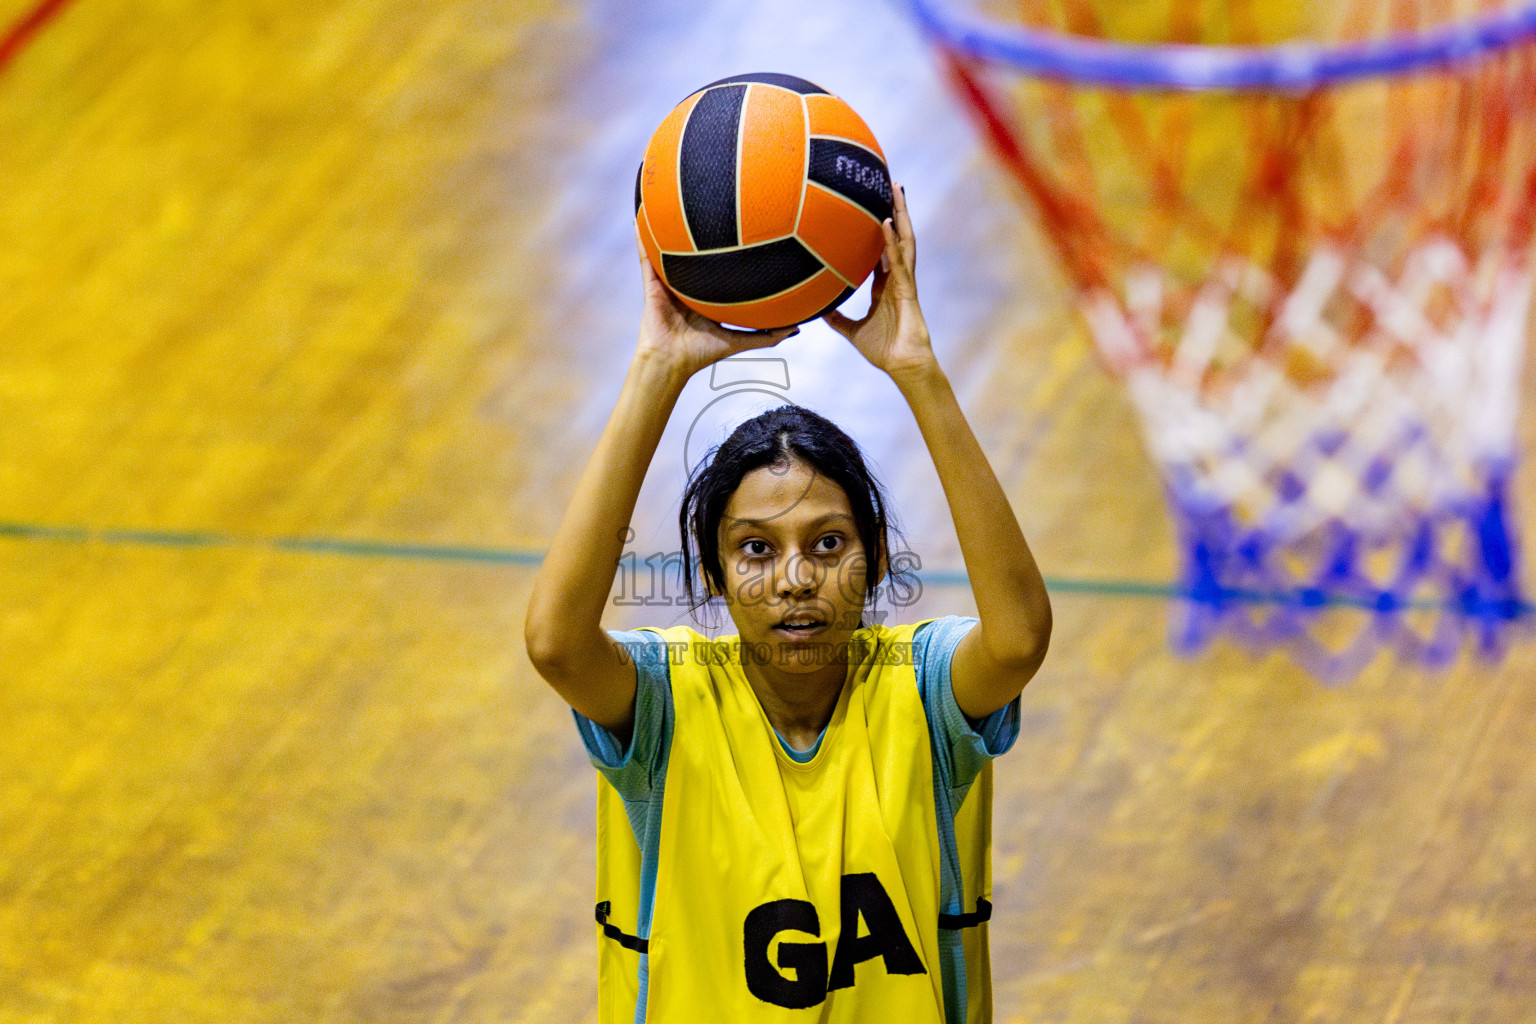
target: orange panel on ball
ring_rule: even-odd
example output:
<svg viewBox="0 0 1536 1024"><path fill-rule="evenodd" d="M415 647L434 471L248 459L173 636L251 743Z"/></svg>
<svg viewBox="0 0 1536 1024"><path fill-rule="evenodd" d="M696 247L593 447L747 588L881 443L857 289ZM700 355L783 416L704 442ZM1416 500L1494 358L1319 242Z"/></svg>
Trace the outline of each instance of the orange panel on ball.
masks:
<svg viewBox="0 0 1536 1024"><path fill-rule="evenodd" d="M806 187L803 210L797 234L801 242L838 273L849 287L857 287L874 268L884 247L883 235L875 218L858 205L815 184Z"/></svg>
<svg viewBox="0 0 1536 1024"><path fill-rule="evenodd" d="M810 135L844 138L864 146L879 155L884 162L885 157L873 134L860 117L842 100L835 96L823 95L809 95L804 98L809 117Z"/></svg>
<svg viewBox="0 0 1536 1024"><path fill-rule="evenodd" d="M685 300L687 305L709 318L726 324L753 329L774 329L810 319L835 300L848 286L831 270L824 270L806 282L776 296L748 303L717 305Z"/></svg>
<svg viewBox="0 0 1536 1024"><path fill-rule="evenodd" d="M794 231L805 174L806 150L806 116L800 96L784 88L757 83L749 86L742 114L741 154L739 161L739 219L742 244L748 245L789 235Z"/></svg>
<svg viewBox="0 0 1536 1024"><path fill-rule="evenodd" d="M648 216L655 242L660 248L676 252L691 252L695 249L685 216L679 185L679 151L686 121L698 99L698 94L687 98L668 115L654 133L645 153L640 183L642 206Z"/></svg>

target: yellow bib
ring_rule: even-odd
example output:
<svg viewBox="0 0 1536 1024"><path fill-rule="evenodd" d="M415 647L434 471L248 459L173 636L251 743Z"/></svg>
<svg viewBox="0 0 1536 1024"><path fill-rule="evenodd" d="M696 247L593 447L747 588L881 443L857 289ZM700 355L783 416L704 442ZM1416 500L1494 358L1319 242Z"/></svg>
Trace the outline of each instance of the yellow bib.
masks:
<svg viewBox="0 0 1536 1024"><path fill-rule="evenodd" d="M941 855L929 729L911 658L914 626L869 628L855 636L864 642L814 758L800 764L783 750L741 668L738 638L710 641L683 626L661 633L673 651L670 673L673 714L648 934L639 936L640 854L621 798L605 780L599 790L598 912L601 953L599 1018L602 1024L815 1021L830 1024L896 1020L909 1024L944 1024L940 932ZM955 824L967 907L989 898L990 769L979 777ZM971 1021L991 1018L985 926L968 928L963 937ZM637 1013L643 970L645 1007Z"/></svg>

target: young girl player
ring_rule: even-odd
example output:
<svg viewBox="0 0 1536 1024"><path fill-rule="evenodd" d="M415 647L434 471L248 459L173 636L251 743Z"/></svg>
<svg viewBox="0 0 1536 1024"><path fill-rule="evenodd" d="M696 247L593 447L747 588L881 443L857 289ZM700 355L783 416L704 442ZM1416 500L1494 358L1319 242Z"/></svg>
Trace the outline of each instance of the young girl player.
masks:
<svg viewBox="0 0 1536 1024"><path fill-rule="evenodd" d="M794 330L747 334L723 328L678 305L641 254L645 301L636 352L617 404L536 579L525 627L534 667L574 709L581 737L599 771L598 888L600 1018L603 1024L791 1021L950 1024L991 1020L985 923L990 913L990 768L1018 735L1018 695L1043 661L1052 623L1046 589L1011 508L934 357L915 288L915 243L903 196L898 190L869 314L856 321L833 311L824 319L899 387L921 429L954 519L979 616L893 627L868 624L863 611L889 568L885 501L852 440L825 419L789 405L740 426L691 479L683 504L685 568L726 604L738 635L710 641L685 627L609 634L600 624L641 482L680 391L692 374L733 353L778 343Z"/></svg>

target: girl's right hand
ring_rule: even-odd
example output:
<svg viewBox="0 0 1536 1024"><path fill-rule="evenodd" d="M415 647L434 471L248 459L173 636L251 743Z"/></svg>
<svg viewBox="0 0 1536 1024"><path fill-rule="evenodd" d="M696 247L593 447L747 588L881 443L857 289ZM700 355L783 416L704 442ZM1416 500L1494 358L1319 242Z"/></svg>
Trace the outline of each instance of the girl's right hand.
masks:
<svg viewBox="0 0 1536 1024"><path fill-rule="evenodd" d="M637 355L656 355L688 376L726 357L748 350L773 346L799 332L798 325L769 331L746 331L727 328L684 306L662 282L639 241L637 228L637 245L641 267L644 304L640 326Z"/></svg>

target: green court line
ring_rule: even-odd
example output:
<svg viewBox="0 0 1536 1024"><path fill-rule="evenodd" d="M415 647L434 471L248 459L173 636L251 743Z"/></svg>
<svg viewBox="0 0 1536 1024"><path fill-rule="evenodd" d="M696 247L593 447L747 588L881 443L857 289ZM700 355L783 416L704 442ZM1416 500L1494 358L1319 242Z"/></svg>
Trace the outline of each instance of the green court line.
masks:
<svg viewBox="0 0 1536 1024"><path fill-rule="evenodd" d="M495 564L538 565L543 561L543 553L526 549L495 549L460 546L442 546L319 538L284 538L269 542L270 546L285 550L316 554L332 554L345 556L411 559L427 561L465 561Z"/></svg>
<svg viewBox="0 0 1536 1024"><path fill-rule="evenodd" d="M1176 584L1151 581L1072 579L1054 577L1045 577L1047 589L1055 592L1102 596L1172 599L1184 596L1186 591ZM923 584L935 586L969 586L969 578L965 572L953 570L920 571L916 574Z"/></svg>
<svg viewBox="0 0 1536 1024"><path fill-rule="evenodd" d="M515 548L499 549L446 545L430 545L336 538L281 537L267 538L208 531L121 529L91 529L80 527L0 522L0 537L20 540L179 548L261 548L312 554L435 561L464 561L494 564L537 565L542 561L543 552Z"/></svg>
<svg viewBox="0 0 1536 1024"><path fill-rule="evenodd" d="M192 549L199 548L248 548L351 557L532 566L542 563L544 552L525 548L491 548L460 545L430 545L325 537L287 537L267 538L212 531L111 528L103 529L0 521L0 539L65 543ZM1111 596L1174 598L1181 594L1177 585L1152 582L1047 579L1047 587L1056 592ZM968 575L958 570L919 571L918 578L924 586L948 587L969 586Z"/></svg>
<svg viewBox="0 0 1536 1024"><path fill-rule="evenodd" d="M431 562L468 562L495 565L537 566L543 562L543 551L525 548L492 548L461 545L436 545L324 537L257 537L213 531L132 529L125 528L103 529L0 521L0 538L24 541L191 549L196 548L247 548L344 557L413 560ZM1189 597L1187 589L1172 582L1046 577L1047 589L1056 594L1171 600ZM1222 596L1236 604L1296 604L1295 595L1278 592L1232 591ZM969 586L968 575L960 570L930 570L915 573L921 585L939 587ZM1370 611L1372 606L1356 599L1322 596L1308 603L1332 606L1356 606ZM1410 601L1410 609L1447 608L1444 601ZM1536 614L1536 606L1521 601L1512 611L1521 618Z"/></svg>

